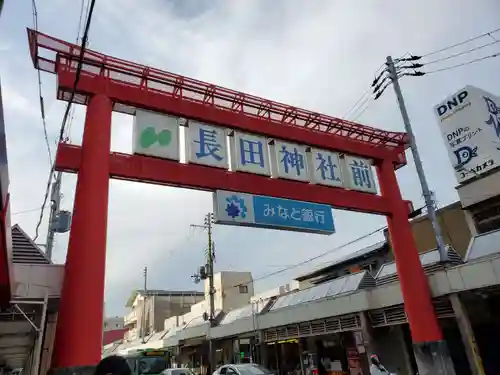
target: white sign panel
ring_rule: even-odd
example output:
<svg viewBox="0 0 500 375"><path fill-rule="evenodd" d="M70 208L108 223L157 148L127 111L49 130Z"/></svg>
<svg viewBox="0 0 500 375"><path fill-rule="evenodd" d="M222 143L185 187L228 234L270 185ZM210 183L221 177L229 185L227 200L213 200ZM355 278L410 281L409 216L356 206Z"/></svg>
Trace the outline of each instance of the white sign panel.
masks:
<svg viewBox="0 0 500 375"><path fill-rule="evenodd" d="M253 207L253 194L238 193L227 191L218 190L213 194L214 204L214 213L217 221L223 223L235 225L247 225L255 222Z"/></svg>
<svg viewBox="0 0 500 375"><path fill-rule="evenodd" d="M342 173L341 162L339 158L339 154L330 151L312 148L311 151L312 179L314 183L328 186L339 187L343 187L344 183L342 179Z"/></svg>
<svg viewBox="0 0 500 375"><path fill-rule="evenodd" d="M133 153L180 161L180 136L178 118L176 117L138 109L134 117L133 130Z"/></svg>
<svg viewBox="0 0 500 375"><path fill-rule="evenodd" d="M233 170L238 171L246 172L268 176L271 176L270 162L269 155L269 150L266 137L265 137L234 131L234 134L232 138L232 144L233 146L231 152Z"/></svg>
<svg viewBox="0 0 500 375"><path fill-rule="evenodd" d="M277 169L277 177L287 179L303 181L308 181L310 180L308 168L308 156L306 152L307 147L303 145L299 145L291 143L275 140L273 148Z"/></svg>
<svg viewBox="0 0 500 375"><path fill-rule="evenodd" d="M457 181L461 183L486 172L500 165L500 98L476 87L468 86L449 97L435 107L435 113L438 118L441 132L447 148L450 160L455 171Z"/></svg>
<svg viewBox="0 0 500 375"><path fill-rule="evenodd" d="M229 168L229 164L226 137L226 129L189 120L188 123L187 138L188 161L192 163L227 169Z"/></svg>
<svg viewBox="0 0 500 375"><path fill-rule="evenodd" d="M372 165L372 162L368 159L346 155L344 158L344 166L346 187L350 189L370 193L377 193L377 189L375 182Z"/></svg>

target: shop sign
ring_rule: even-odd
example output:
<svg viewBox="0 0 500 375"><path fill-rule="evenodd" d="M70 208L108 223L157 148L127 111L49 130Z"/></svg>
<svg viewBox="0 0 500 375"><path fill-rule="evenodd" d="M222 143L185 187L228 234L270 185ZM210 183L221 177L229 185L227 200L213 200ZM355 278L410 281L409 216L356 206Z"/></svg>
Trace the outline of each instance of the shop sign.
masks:
<svg viewBox="0 0 500 375"><path fill-rule="evenodd" d="M256 174L268 177L293 180L308 183L348 189L375 194L377 190L371 160L351 155L345 155L334 151L315 148L305 145L248 133L224 127L192 120L187 120L146 110L137 109L134 117L133 140L133 153L142 155L192 163L234 171ZM181 134L184 130L185 147L181 149L180 144Z"/></svg>
<svg viewBox="0 0 500 375"><path fill-rule="evenodd" d="M435 107L435 115L439 122L439 126L457 181L462 183L481 175L500 166L500 97L478 88L472 86L468 86L445 99Z"/></svg>
<svg viewBox="0 0 500 375"><path fill-rule="evenodd" d="M214 213L216 223L221 224L277 229L324 234L331 234L335 232L334 220L331 206L321 204L256 195L218 190L214 193Z"/></svg>
<svg viewBox="0 0 500 375"><path fill-rule="evenodd" d="M142 155L180 161L180 139L179 118L150 111L142 110L137 110L133 123L133 153Z"/></svg>

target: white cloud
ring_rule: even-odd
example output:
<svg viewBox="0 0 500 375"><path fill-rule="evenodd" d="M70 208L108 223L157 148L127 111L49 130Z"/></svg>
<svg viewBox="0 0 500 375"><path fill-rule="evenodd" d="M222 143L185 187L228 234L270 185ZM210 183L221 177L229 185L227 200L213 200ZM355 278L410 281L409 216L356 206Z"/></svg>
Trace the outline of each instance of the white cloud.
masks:
<svg viewBox="0 0 500 375"><path fill-rule="evenodd" d="M479 4L462 0L406 2L396 1L354 3L335 1L223 1L203 2L203 7L186 7L187 2L155 0L144 2L109 0L97 3L90 39L92 48L105 53L257 95L341 117L366 89L388 54L424 53L495 28L498 22L499 4L494 0L483 1ZM152 288L192 288L190 275L203 260L204 234L190 234L190 223L201 223L204 214L211 209L210 193L113 181L110 190L106 297L108 313L119 313L130 289L140 286L142 265L149 265ZM46 151L38 110L36 75L29 57L24 26L31 26L31 11L28 3L11 2L5 5L0 26L0 46L9 46L0 50L0 66L2 77L14 212L36 207L40 204L48 173ZM275 231L237 228L216 228L218 269L251 270L256 276L275 271L277 265L291 265L335 247L384 223L384 218L336 211L338 233L329 237ZM432 112L432 106L449 93L468 83L498 93L495 83L499 81L498 59L433 76L404 79L402 84L431 187L436 190L440 203L455 201L454 178ZM71 41L75 41L79 4L65 4L65 17L56 17L61 5L51 0L38 0L40 31ZM389 129L402 130L402 125L394 98L389 89L380 100L371 104L358 121ZM50 137L53 141L57 136L65 103L55 101L55 77L43 73L43 86ZM113 115L112 149L124 152L131 151L131 118L123 115ZM421 202L417 178L411 164L398 173L403 193L418 206ZM77 108L71 131L72 141L80 144L84 118L84 108ZM263 289L306 270L310 264L262 281L257 287ZM76 177L64 176L64 207L71 209ZM28 233L33 234L38 212L14 216ZM67 236L57 237L56 260L64 261ZM335 257L356 247L352 246L330 256ZM377 238L369 238L362 243L376 242ZM40 233L45 234L46 221Z"/></svg>

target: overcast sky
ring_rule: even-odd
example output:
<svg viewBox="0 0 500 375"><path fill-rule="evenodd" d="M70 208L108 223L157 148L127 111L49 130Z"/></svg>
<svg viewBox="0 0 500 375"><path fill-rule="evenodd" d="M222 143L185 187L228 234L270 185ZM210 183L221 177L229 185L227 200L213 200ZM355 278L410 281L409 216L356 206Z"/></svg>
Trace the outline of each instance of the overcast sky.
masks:
<svg viewBox="0 0 500 375"><path fill-rule="evenodd" d="M343 117L366 90L387 55L424 54L499 27L500 2L496 0L382 1L219 0L98 0L90 33L90 48L111 55L279 101L336 116ZM142 267L148 265L151 289L194 289L190 276L203 261L205 233L190 230L190 224L200 224L212 205L211 193L133 183L112 181L110 189L107 260L106 306L108 315L122 314L130 290L141 286ZM33 236L40 211L20 212L38 208L43 198L49 167L40 114L36 72L29 57L26 30L33 25L30 1L10 1L5 4L0 23L0 65L6 125L11 185L13 221ZM217 247L217 270L250 271L257 277L297 263L359 237L385 224L385 218L335 210L337 234L327 236L258 229L218 227L214 230ZM404 77L402 85L430 186L435 190L440 206L456 201L455 180L432 110L433 105L469 83L499 95L500 59L490 59L483 62L422 77ZM66 40L76 42L81 1L38 0L38 30ZM385 129L404 130L391 88L377 102L371 102L361 115L350 112L348 119ZM321 263L380 240L379 236L372 236L315 261L256 282L256 290L262 291L285 282ZM55 76L43 73L42 78L50 142L54 152L65 103L55 100ZM132 117L114 114L113 120L112 150L131 153L132 148ZM423 205L415 168L410 164L397 173L405 197L414 201L416 207ZM444 67L500 51L500 43L470 54L432 65L428 69ZM76 176L65 174L63 208L72 209ZM71 129L71 142L81 143L84 108L78 108ZM56 262L64 262L69 235L58 235L54 256ZM462 50L494 41L486 38L464 46ZM428 62L455 52L447 51L423 60ZM46 214L39 241L45 241L47 218Z"/></svg>

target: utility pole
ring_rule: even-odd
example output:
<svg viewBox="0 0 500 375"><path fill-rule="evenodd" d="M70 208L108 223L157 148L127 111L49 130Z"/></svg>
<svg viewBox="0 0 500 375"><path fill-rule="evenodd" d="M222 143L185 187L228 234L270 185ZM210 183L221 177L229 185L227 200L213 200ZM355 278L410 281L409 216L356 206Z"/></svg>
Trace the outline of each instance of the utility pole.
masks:
<svg viewBox="0 0 500 375"><path fill-rule="evenodd" d="M146 299L147 291L147 266L145 266L143 270L144 285L143 296L142 317L141 322L142 328L140 334L141 332L141 341L144 345L145 341L146 331L146 305L147 297Z"/></svg>
<svg viewBox="0 0 500 375"><path fill-rule="evenodd" d="M58 221L58 217L60 208L61 198L61 188L62 172L57 172L55 181L53 182L51 192L51 204L49 218L49 225L47 234L46 245L46 252L45 254L48 259L51 260L53 251L55 234Z"/></svg>
<svg viewBox="0 0 500 375"><path fill-rule="evenodd" d="M207 319L211 328L215 325L215 295L216 291L214 285L214 268L215 248L212 236L212 227L214 220L214 214L210 212L205 216L204 225L198 225L192 224L191 227L195 228L199 228L207 231L208 244L206 254L206 265L199 268L199 272L193 275L192 277L197 284L202 280L208 279L209 283L209 313ZM209 374L213 372L215 368L215 359L212 342L209 333L209 363L210 367L208 372Z"/></svg>
<svg viewBox="0 0 500 375"><path fill-rule="evenodd" d="M406 107L399 83L398 74L395 64L391 56L388 56L386 60L387 70L395 92L401 114L409 140L411 150L421 187L427 212L433 228L441 261L444 262L448 260L448 256L445 244L442 235L440 226L437 217L435 203L432 192L430 191L416 143L409 116Z"/></svg>

